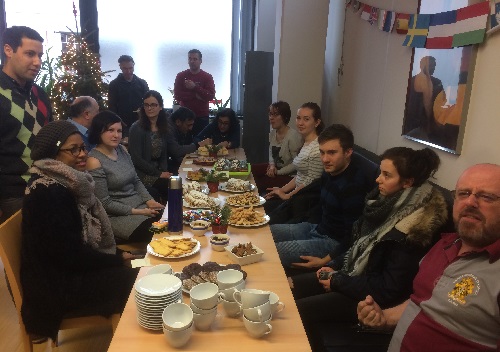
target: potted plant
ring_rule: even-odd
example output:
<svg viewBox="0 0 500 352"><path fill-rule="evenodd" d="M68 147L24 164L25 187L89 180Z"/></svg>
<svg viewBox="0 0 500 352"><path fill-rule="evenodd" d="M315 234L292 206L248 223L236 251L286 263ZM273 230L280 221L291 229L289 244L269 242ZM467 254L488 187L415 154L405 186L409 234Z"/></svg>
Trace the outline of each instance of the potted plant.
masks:
<svg viewBox="0 0 500 352"><path fill-rule="evenodd" d="M207 151L208 149L209 157L212 157L217 158L218 153L222 148L222 146L220 145L206 145Z"/></svg>
<svg viewBox="0 0 500 352"><path fill-rule="evenodd" d="M224 174L216 171L212 169L205 176L205 180L209 189L210 193L213 193L218 192L219 183L222 178Z"/></svg>
<svg viewBox="0 0 500 352"><path fill-rule="evenodd" d="M227 229L229 220L231 214L231 210L230 205L224 204L224 206L216 205L211 208L212 213L211 220L212 232L215 234L223 234L227 233Z"/></svg>
<svg viewBox="0 0 500 352"><path fill-rule="evenodd" d="M176 111L180 106L179 102L176 99L174 94L174 90L170 87L168 87L168 89L171 94L173 99L172 106L173 111Z"/></svg>
<svg viewBox="0 0 500 352"><path fill-rule="evenodd" d="M217 98L213 98L215 99L208 102L212 105L212 106L213 107L209 108L210 114L212 116L216 116L219 111L229 106L227 105L230 103L231 97L230 97L224 102L226 103L222 103L222 99L218 100Z"/></svg>

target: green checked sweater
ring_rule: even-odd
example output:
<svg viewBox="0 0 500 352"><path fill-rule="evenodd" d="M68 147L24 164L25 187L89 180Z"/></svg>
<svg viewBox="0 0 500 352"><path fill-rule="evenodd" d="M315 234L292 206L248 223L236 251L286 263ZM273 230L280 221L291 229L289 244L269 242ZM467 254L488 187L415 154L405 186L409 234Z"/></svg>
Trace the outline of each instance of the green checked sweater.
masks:
<svg viewBox="0 0 500 352"><path fill-rule="evenodd" d="M27 182L30 176L28 170L32 163L30 155L35 136L42 127L52 120L52 111L48 95L38 86L28 82L25 87L21 87L18 83L2 71L0 66L0 198L23 198Z"/></svg>

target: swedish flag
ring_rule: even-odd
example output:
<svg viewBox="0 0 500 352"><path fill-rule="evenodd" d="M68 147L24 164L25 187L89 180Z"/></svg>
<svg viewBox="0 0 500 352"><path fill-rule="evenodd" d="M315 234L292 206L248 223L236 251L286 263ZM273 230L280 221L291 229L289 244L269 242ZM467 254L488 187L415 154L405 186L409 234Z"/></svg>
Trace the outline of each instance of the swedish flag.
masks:
<svg viewBox="0 0 500 352"><path fill-rule="evenodd" d="M416 14L414 15L410 15L408 30L406 37L403 43L403 46L416 47L422 48L425 47L426 40L429 28L430 18L430 14Z"/></svg>

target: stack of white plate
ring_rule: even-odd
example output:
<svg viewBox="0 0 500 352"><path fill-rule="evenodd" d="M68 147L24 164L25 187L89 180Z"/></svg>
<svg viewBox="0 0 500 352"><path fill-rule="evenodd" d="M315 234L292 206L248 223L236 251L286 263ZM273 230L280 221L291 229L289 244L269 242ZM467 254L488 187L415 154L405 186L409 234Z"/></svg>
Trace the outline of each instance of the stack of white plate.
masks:
<svg viewBox="0 0 500 352"><path fill-rule="evenodd" d="M135 300L137 307L137 318L140 325L145 328L155 330L162 330L162 322L163 324L162 314L166 306L175 302L180 302L182 294L182 283L180 279L173 275L165 274L152 274L143 277L136 282L135 287Z"/></svg>

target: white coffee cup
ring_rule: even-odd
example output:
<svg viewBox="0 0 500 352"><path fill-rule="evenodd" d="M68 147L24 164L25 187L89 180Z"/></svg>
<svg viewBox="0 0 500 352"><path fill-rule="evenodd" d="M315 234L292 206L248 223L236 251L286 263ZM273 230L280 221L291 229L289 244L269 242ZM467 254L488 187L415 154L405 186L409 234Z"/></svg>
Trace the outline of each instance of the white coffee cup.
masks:
<svg viewBox="0 0 500 352"><path fill-rule="evenodd" d="M178 348L184 346L190 339L192 335L193 329L193 322L183 330L178 331L174 331L170 330L164 325L163 326L163 330L165 338L170 345L175 348Z"/></svg>
<svg viewBox="0 0 500 352"><path fill-rule="evenodd" d="M191 302L197 307L201 309L211 309L219 303L221 296L219 292L219 287L213 283L206 282L197 285L193 287L190 291L190 296Z"/></svg>
<svg viewBox="0 0 500 352"><path fill-rule="evenodd" d="M165 308L162 314L163 323L166 328L171 331L180 331L186 329L193 321L193 312L191 308L187 305L183 303L172 303Z"/></svg>
<svg viewBox="0 0 500 352"><path fill-rule="evenodd" d="M203 309L199 308L191 302L190 305L191 310L192 308L193 313L202 314L210 314L212 311L217 310L217 306L214 307L210 309Z"/></svg>
<svg viewBox="0 0 500 352"><path fill-rule="evenodd" d="M215 319L217 315L217 309L213 309L207 314L203 314L193 313L194 319L194 324L197 330L199 330L203 331L208 330Z"/></svg>
<svg viewBox="0 0 500 352"><path fill-rule="evenodd" d="M220 271L219 271L217 275L217 281L219 289L225 289L233 287L241 283L242 282L244 282L243 278L243 274L241 271L233 269L228 269Z"/></svg>
<svg viewBox="0 0 500 352"><path fill-rule="evenodd" d="M256 289L244 289L240 291L235 291L233 295L234 300L241 305L243 309L255 307L263 304L269 301L269 292Z"/></svg>
<svg viewBox="0 0 500 352"><path fill-rule="evenodd" d="M222 299L224 299L228 301L234 302L234 298L233 295L235 291L239 291L245 288L245 281L243 281L236 285L236 286L220 290L221 295Z"/></svg>
<svg viewBox="0 0 500 352"><path fill-rule="evenodd" d="M221 301L223 309L228 317L232 317L233 318L238 317L241 313L241 307L238 302L230 301L229 301L222 299Z"/></svg>
<svg viewBox="0 0 500 352"><path fill-rule="evenodd" d="M269 320L271 316L271 305L269 301L268 301L263 304L255 307L243 309L243 313L245 317L249 320L256 322L263 322Z"/></svg>
<svg viewBox="0 0 500 352"><path fill-rule="evenodd" d="M269 291L270 295L269 298L271 306L271 311L273 315L280 312L285 308L285 304L283 302L279 301L279 299L278 295L273 292Z"/></svg>
<svg viewBox="0 0 500 352"><path fill-rule="evenodd" d="M172 267L168 264L161 264L151 267L147 273L147 275L156 274L172 274L173 272L173 271Z"/></svg>
<svg viewBox="0 0 500 352"><path fill-rule="evenodd" d="M262 322L256 322L248 320L245 316L243 316L243 320L245 327L250 335L251 336L257 338L259 338L272 332L272 325L270 324L271 318L266 321Z"/></svg>

